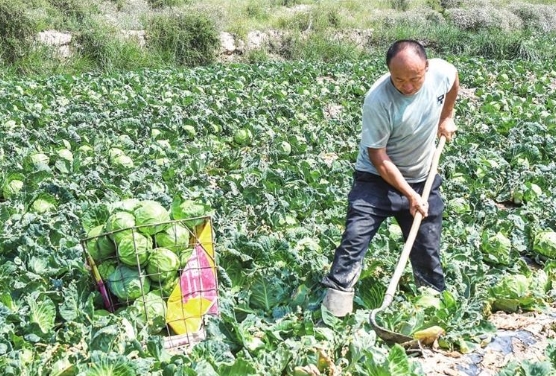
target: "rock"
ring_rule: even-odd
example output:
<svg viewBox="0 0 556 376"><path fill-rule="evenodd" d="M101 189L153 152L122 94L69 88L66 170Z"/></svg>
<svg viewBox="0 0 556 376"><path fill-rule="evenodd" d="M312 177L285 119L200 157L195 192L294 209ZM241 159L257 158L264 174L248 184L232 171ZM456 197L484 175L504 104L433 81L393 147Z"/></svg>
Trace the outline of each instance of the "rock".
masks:
<svg viewBox="0 0 556 376"><path fill-rule="evenodd" d="M225 55L242 54L245 46L244 42L235 38L234 35L228 32L223 32L219 35L221 46L221 53Z"/></svg>
<svg viewBox="0 0 556 376"><path fill-rule="evenodd" d="M41 43L46 44L52 46L58 46L69 45L72 39L72 35L68 33L61 32L54 30L43 31L38 33L38 39Z"/></svg>
<svg viewBox="0 0 556 376"><path fill-rule="evenodd" d="M133 40L137 42L140 47L145 47L146 43L146 34L144 30L122 30L122 35L124 39Z"/></svg>
<svg viewBox="0 0 556 376"><path fill-rule="evenodd" d="M219 35L220 44L219 55L223 60L232 61L237 57L243 55L249 51L264 49L270 54L272 54L282 50L288 38L288 32L277 30L271 30L265 31L256 30L248 32L244 41L230 32L221 32ZM62 57L67 57L71 56L71 44L73 39L71 34L54 30L49 30L38 33L37 38L38 42L57 48L58 54ZM337 40L354 43L360 48L364 48L369 42L371 31L354 29L338 33L334 38ZM121 35L124 39L136 41L142 49L146 46L147 37L145 30L128 29L121 30ZM303 36L308 35L304 32Z"/></svg>
<svg viewBox="0 0 556 376"><path fill-rule="evenodd" d="M72 40L72 35L68 33L61 32L54 30L46 30L38 33L37 38L38 42L55 48L59 56L63 58L66 58L71 56L70 44Z"/></svg>

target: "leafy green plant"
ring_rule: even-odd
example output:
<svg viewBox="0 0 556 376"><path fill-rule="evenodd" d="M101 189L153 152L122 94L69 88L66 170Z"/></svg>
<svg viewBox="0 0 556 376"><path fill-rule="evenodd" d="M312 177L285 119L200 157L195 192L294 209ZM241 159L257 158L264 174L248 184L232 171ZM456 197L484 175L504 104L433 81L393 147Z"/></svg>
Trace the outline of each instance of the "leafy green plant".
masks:
<svg viewBox="0 0 556 376"><path fill-rule="evenodd" d="M3 35L0 39L0 61L6 64L13 64L25 56L30 52L32 44L32 39L36 30L35 22L27 15L24 2L3 0L0 3L0 35Z"/></svg>
<svg viewBox="0 0 556 376"><path fill-rule="evenodd" d="M134 374L193 372L199 374L284 374L317 370L322 374L425 374L416 361L400 348L388 346L376 337L368 320L369 310L380 304L404 239L392 221L385 223L370 246L356 290L355 312L340 320L321 309L324 290L319 282L328 270L343 229L354 158L357 150L361 100L374 80L385 72L383 50L361 60L338 59L328 63L317 60L208 65L190 69L156 69L34 77L2 77L0 112L3 146L0 156L1 187L17 180L16 187L8 187L0 200L0 316L0 365L5 375L38 374L45 369L81 374L104 371ZM495 309L539 309L555 302L554 261L546 262L544 268L531 263L545 261L535 250L550 244L534 239L538 231L556 229L556 167L553 161L556 137L552 116L556 103L550 86L556 78L552 60L490 59L483 56L446 55L460 70L462 90L456 113L460 130L455 140L446 146L440 166L446 207L442 238L442 261L448 287L443 293L419 290L409 269L404 272L396 300L380 319L385 327L409 334L438 325L446 332L438 340L439 348L464 353L478 349L496 330L487 317ZM134 212L140 200L155 200L170 208L175 201L174 215L195 215L191 200L213 209L219 287L218 316L207 318L207 338L183 354L170 354L164 347L165 338L150 332L136 309L151 310L140 302L114 314L106 311L84 259L81 239L104 230L112 212ZM116 272L116 262L99 262L100 273L126 299L122 286L129 285L133 296L142 295L140 275ZM158 233L144 243L148 266L149 246L176 246L190 241L183 229ZM98 259L119 254L114 240L102 237L91 243ZM176 257L165 255L150 270L176 269ZM171 278L168 285L153 281L149 288L168 294L176 280ZM115 158L125 155L134 163L116 167ZM136 223L124 220L125 225L107 228L124 232ZM514 368L516 373L539 365L521 363ZM514 279L529 283L522 288L512 288ZM131 254L131 241L122 247ZM503 294L509 301L494 303ZM234 141L236 132L247 136ZM520 202L514 193L523 192Z"/></svg>
<svg viewBox="0 0 556 376"><path fill-rule="evenodd" d="M177 14L168 16L164 15L156 16L150 20L147 28L148 38L148 47L173 61L178 65L193 66L211 64L215 59L215 54L219 46L219 40L217 30L214 24L206 15L190 13L191 14Z"/></svg>

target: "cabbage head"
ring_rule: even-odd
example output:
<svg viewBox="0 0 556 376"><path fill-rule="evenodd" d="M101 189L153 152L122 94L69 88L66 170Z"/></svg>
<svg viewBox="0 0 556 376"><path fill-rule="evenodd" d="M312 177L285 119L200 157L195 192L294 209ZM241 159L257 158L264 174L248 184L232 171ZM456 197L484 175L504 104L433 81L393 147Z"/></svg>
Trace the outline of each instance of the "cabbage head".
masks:
<svg viewBox="0 0 556 376"><path fill-rule="evenodd" d="M193 248L189 247L181 250L178 252L178 256L180 260L180 269L184 269L191 258L191 256L193 253Z"/></svg>
<svg viewBox="0 0 556 376"><path fill-rule="evenodd" d="M73 154L71 151L72 150L67 149L63 148L65 149L60 149L56 152L59 158L60 158L71 163L74 159Z"/></svg>
<svg viewBox="0 0 556 376"><path fill-rule="evenodd" d="M116 249L115 245L109 237L105 235L102 235L104 231L104 225L100 225L93 228L87 233L87 237L92 238L88 241L86 246L89 253L95 262L99 262L103 260L116 254Z"/></svg>
<svg viewBox="0 0 556 376"><path fill-rule="evenodd" d="M121 359L112 359L107 356L105 360L103 357L100 361L91 362L91 366L87 371L85 375L88 376L132 376L136 375L134 368Z"/></svg>
<svg viewBox="0 0 556 376"><path fill-rule="evenodd" d="M460 215L467 214L471 212L471 208L469 202L466 198L460 197L448 201L448 208L452 210L457 214Z"/></svg>
<svg viewBox="0 0 556 376"><path fill-rule="evenodd" d="M117 244L117 251L118 259L123 263L130 266L144 265L147 261L149 253L152 249L152 239L148 236L142 234L138 232L133 232L120 239L120 240Z"/></svg>
<svg viewBox="0 0 556 376"><path fill-rule="evenodd" d="M104 261L97 265L97 269L103 281L106 281L114 271L115 271L118 264L117 260L113 259L112 260L108 260Z"/></svg>
<svg viewBox="0 0 556 376"><path fill-rule="evenodd" d="M197 203L190 199L188 199L181 201L179 199L175 199L172 204L171 211L171 215L173 219L178 220L184 220L183 223L188 227L193 229L204 222L204 218L199 218L191 220L191 218L202 217L206 215L208 211L206 206L202 204Z"/></svg>
<svg viewBox="0 0 556 376"><path fill-rule="evenodd" d="M166 248L176 253L188 247L189 245L190 232L186 227L181 225L178 223L174 223L167 228L163 231L156 234L155 237L155 242L158 247Z"/></svg>
<svg viewBox="0 0 556 376"><path fill-rule="evenodd" d="M150 254L146 268L146 271L149 277L154 281L160 281L175 277L180 267L180 259L175 253L168 249L159 247L154 249Z"/></svg>
<svg viewBox="0 0 556 376"><path fill-rule="evenodd" d="M244 129L239 129L234 132L233 139L236 144L243 146L249 145L251 144L253 139L253 135L250 129L246 128Z"/></svg>
<svg viewBox="0 0 556 376"><path fill-rule="evenodd" d="M108 232L113 232L108 236L118 244L119 240L124 237L132 233L131 228L135 226L135 218L133 214L125 211L116 211L109 216L105 225L105 230Z"/></svg>
<svg viewBox="0 0 556 376"><path fill-rule="evenodd" d="M31 205L30 210L36 213L42 214L56 210L57 204L55 197L49 194L41 194L35 199Z"/></svg>
<svg viewBox="0 0 556 376"><path fill-rule="evenodd" d="M116 267L114 272L108 277L107 284L111 292L122 302L130 300L134 300L146 294L150 291L150 282L148 278L140 273L137 268L131 268L121 264Z"/></svg>
<svg viewBox="0 0 556 376"><path fill-rule="evenodd" d="M77 150L82 153L85 154L90 154L94 152L94 149L89 145L85 145L87 144L80 146Z"/></svg>
<svg viewBox="0 0 556 376"><path fill-rule="evenodd" d="M25 157L24 162L24 166L25 170L29 171L38 170L48 170L50 169L49 165L50 159L46 154L42 153L33 153Z"/></svg>
<svg viewBox="0 0 556 376"><path fill-rule="evenodd" d="M125 153L122 149L115 147L109 149L108 153L110 160L112 160L117 157L123 155L125 155Z"/></svg>
<svg viewBox="0 0 556 376"><path fill-rule="evenodd" d="M423 287L419 289L421 293L416 300L414 305L423 309L426 310L430 308L436 309L440 309L442 304L441 293L431 288L427 287Z"/></svg>
<svg viewBox="0 0 556 376"><path fill-rule="evenodd" d="M19 179L20 178L12 178L6 181L5 181L2 187L2 197L6 199L12 198L13 197L22 190L24 185L23 178Z"/></svg>
<svg viewBox="0 0 556 376"><path fill-rule="evenodd" d="M156 291L164 298L168 298L172 293L178 284L179 282L179 278L177 275L176 277L154 282L151 284L152 288L157 290Z"/></svg>
<svg viewBox="0 0 556 376"><path fill-rule="evenodd" d="M149 333L155 334L166 328L166 318L167 306L159 291L151 291L134 301L133 305L139 310L139 320L147 325Z"/></svg>
<svg viewBox="0 0 556 376"><path fill-rule="evenodd" d="M395 242L403 241L403 234L400 226L396 223L391 223L388 227L388 235L389 239Z"/></svg>
<svg viewBox="0 0 556 376"><path fill-rule="evenodd" d="M277 153L283 156L287 156L291 154L292 148L289 142L285 141L281 141L277 146Z"/></svg>
<svg viewBox="0 0 556 376"><path fill-rule="evenodd" d="M511 256L512 243L505 235L500 232L493 235L489 235L488 232L484 232L482 237L481 250L485 258L485 262L492 264L510 265L512 261Z"/></svg>
<svg viewBox="0 0 556 376"><path fill-rule="evenodd" d="M111 205L113 211L114 210L121 211L125 211L133 213L133 212L140 202L140 200L135 198L127 198L116 202Z"/></svg>
<svg viewBox="0 0 556 376"><path fill-rule="evenodd" d="M541 255L552 259L556 259L556 231L542 231L535 234L533 245L533 251Z"/></svg>
<svg viewBox="0 0 556 376"><path fill-rule="evenodd" d="M114 166L119 167L130 168L134 167L134 163L132 159L129 156L125 155L119 155L110 161L112 162Z"/></svg>
<svg viewBox="0 0 556 376"><path fill-rule="evenodd" d="M148 235L153 235L166 229L169 225L168 223L160 224L161 223L170 221L170 217L169 213L159 202L152 200L145 200L140 202L134 211L135 221L139 231Z"/></svg>
<svg viewBox="0 0 556 376"><path fill-rule="evenodd" d="M529 280L526 276L519 274L512 275L508 274L502 277L496 284L489 289L489 294L493 301L492 306L495 311L515 312L521 309L527 309L532 307L536 300L531 293Z"/></svg>

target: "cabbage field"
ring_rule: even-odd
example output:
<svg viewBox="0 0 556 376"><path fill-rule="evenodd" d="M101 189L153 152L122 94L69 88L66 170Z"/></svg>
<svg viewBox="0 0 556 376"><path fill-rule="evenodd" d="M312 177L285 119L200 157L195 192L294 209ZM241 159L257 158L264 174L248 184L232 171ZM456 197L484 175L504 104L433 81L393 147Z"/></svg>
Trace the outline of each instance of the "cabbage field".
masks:
<svg viewBox="0 0 556 376"><path fill-rule="evenodd" d="M357 150L363 95L385 69L382 57L368 61L336 63L267 63L260 65L225 64L187 70L151 70L110 74L3 79L0 84L1 180L0 217L0 366L4 375L165 375L424 375L420 364L400 346L388 346L375 335L367 319L371 310L379 306L403 243L396 222L386 222L373 242L357 287L354 314L339 320L320 308L324 291L318 282L327 271L343 229L347 197ZM433 346L462 353L474 352L495 336L497 328L487 319L492 312L553 311L556 292L556 71L552 62L498 61L453 57L448 59L459 68L462 89L456 108L458 135L445 149L439 166L446 205L442 249L448 289L442 294L416 289L408 266L392 307L378 315L383 326L408 335L437 325L446 331ZM212 211L218 267L219 315L206 318L206 339L182 352L165 350L163 337L138 324L133 314L107 314L85 260L81 239L107 221L116 205L128 199L156 202L168 209L177 200L190 200ZM556 345L548 347L546 359L535 366L547 374L556 372ZM522 365L510 363L512 374L523 374Z"/></svg>

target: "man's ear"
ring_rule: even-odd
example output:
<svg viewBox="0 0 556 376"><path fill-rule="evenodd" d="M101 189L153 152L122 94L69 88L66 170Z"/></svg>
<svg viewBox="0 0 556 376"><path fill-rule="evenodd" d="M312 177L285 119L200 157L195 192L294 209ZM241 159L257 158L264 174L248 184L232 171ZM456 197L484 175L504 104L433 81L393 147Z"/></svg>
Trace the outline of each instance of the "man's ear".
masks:
<svg viewBox="0 0 556 376"><path fill-rule="evenodd" d="M427 58L426 65L426 71L428 71L429 65L429 61Z"/></svg>

